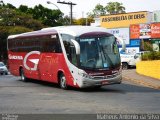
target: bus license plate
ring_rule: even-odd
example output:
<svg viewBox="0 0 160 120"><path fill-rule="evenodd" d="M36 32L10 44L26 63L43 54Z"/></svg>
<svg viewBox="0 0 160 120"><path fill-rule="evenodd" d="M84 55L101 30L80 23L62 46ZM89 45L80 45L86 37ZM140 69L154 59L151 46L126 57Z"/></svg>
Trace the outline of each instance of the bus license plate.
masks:
<svg viewBox="0 0 160 120"><path fill-rule="evenodd" d="M102 81L102 85L108 84L108 81Z"/></svg>

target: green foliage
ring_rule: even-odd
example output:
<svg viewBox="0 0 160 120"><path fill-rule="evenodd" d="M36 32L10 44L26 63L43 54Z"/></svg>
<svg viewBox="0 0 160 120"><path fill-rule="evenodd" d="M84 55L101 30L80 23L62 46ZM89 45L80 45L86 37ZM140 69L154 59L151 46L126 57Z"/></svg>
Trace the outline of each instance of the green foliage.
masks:
<svg viewBox="0 0 160 120"><path fill-rule="evenodd" d="M149 42L144 42L144 40L142 40L142 44L144 44L144 50L148 51L153 52L153 47L151 43Z"/></svg>
<svg viewBox="0 0 160 120"><path fill-rule="evenodd" d="M10 4L6 4L2 3L4 4L0 4L0 26L23 26L28 27L28 25L30 29L31 26L30 25L26 24L26 21L30 20L30 22L37 24L31 28L31 29L35 30L40 29L44 26L58 26L63 25L62 19L64 18L61 16L65 15L59 10L52 10L45 7L41 5L37 5L33 8L29 8L29 7L24 5L20 5L19 8L17 8L14 6ZM66 24L65 21L64 24Z"/></svg>
<svg viewBox="0 0 160 120"><path fill-rule="evenodd" d="M142 56L141 58L143 61L152 60L160 60L160 52L154 51L153 48L152 44L150 42L146 42L142 41L142 43L144 46L144 50L148 51L149 52L145 52Z"/></svg>
<svg viewBox="0 0 160 120"><path fill-rule="evenodd" d="M17 11L13 9L3 8L4 9L0 9L0 15L1 17L0 26L21 26L35 30L41 29L43 26L43 25L40 21L36 20L33 19L31 15L26 14L19 11ZM35 25L30 25L33 24Z"/></svg>
<svg viewBox="0 0 160 120"><path fill-rule="evenodd" d="M11 4L9 3L6 4L2 1L0 1L0 61L5 59L6 61L7 57L7 37L10 35L14 34L18 34L35 30L38 30L44 27L49 26L56 26L65 25L69 23L67 22L63 22L65 21L62 16L63 16L63 13L61 11L57 10L53 10L46 8L41 5L38 5L33 8L29 8L29 7L24 5L20 5L19 8L17 8Z"/></svg>
<svg viewBox="0 0 160 120"><path fill-rule="evenodd" d="M109 4L108 2L106 6L105 6L98 4L97 4L93 10L91 11L93 12L89 12L88 15L90 17L95 17L100 16L108 14L106 13L112 14L125 13L125 8L122 3L116 2L109 2Z"/></svg>
<svg viewBox="0 0 160 120"><path fill-rule="evenodd" d="M29 20L25 23L25 27L33 30L38 30L42 28L43 28L43 26L41 22L36 20Z"/></svg>
<svg viewBox="0 0 160 120"><path fill-rule="evenodd" d="M16 9L16 7L9 3L7 3L6 8L12 9Z"/></svg>
<svg viewBox="0 0 160 120"><path fill-rule="evenodd" d="M0 40L5 39L7 38L8 34L9 34L7 29L5 28L7 27L1 26L0 27Z"/></svg>
<svg viewBox="0 0 160 120"><path fill-rule="evenodd" d="M97 4L93 10L91 11L93 12L88 13L88 16L93 18L94 17L101 16L106 14L106 10L104 6L103 8L103 5Z"/></svg>
<svg viewBox="0 0 160 120"><path fill-rule="evenodd" d="M19 26L0 26L0 61L3 60L7 60L7 37L12 34L17 34L25 32L28 32L32 30L25 27Z"/></svg>
<svg viewBox="0 0 160 120"><path fill-rule="evenodd" d="M123 7L123 4L118 2L110 2L106 4L108 5L105 7L105 8L108 13L111 14L125 13L125 7Z"/></svg>
<svg viewBox="0 0 160 120"><path fill-rule="evenodd" d="M28 9L29 10L28 6L24 5L20 5L18 9L20 12L27 13Z"/></svg>
<svg viewBox="0 0 160 120"><path fill-rule="evenodd" d="M7 29L5 27L1 26L0 27L0 61L6 59L7 59L7 46L6 48L7 44L7 40L6 39L8 35L9 34Z"/></svg>
<svg viewBox="0 0 160 120"><path fill-rule="evenodd" d="M78 19L76 20L75 18L74 23L74 24L79 25L90 25L90 23L94 21L93 18L82 18Z"/></svg>
<svg viewBox="0 0 160 120"><path fill-rule="evenodd" d="M74 24L79 25L86 25L86 18L79 18L81 19L74 20Z"/></svg>
<svg viewBox="0 0 160 120"><path fill-rule="evenodd" d="M70 16L65 16L63 17L62 17L57 21L63 25L69 25L70 23Z"/></svg>
<svg viewBox="0 0 160 120"><path fill-rule="evenodd" d="M10 27L10 30L9 28L8 33L13 35L14 34L18 34L26 32L30 32L31 30L31 29L24 27L20 26L16 26L14 27Z"/></svg>
<svg viewBox="0 0 160 120"><path fill-rule="evenodd" d="M142 58L143 61L152 60L160 60L160 52L152 51L153 52L144 53L141 58Z"/></svg>
<svg viewBox="0 0 160 120"><path fill-rule="evenodd" d="M63 23L59 22L63 15L63 13L59 10L53 10L46 8L41 5L37 5L33 8L28 8L27 6L21 5L18 9L20 10L18 11L24 12L24 13L32 15L33 19L35 19L40 21L44 24L42 25L49 26L56 26L63 25L61 24Z"/></svg>

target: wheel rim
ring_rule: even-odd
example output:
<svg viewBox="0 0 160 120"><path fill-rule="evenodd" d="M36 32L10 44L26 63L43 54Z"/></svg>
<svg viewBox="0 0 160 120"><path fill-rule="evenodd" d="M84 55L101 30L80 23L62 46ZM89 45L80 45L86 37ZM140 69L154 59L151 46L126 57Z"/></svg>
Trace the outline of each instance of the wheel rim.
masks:
<svg viewBox="0 0 160 120"><path fill-rule="evenodd" d="M127 69L128 68L126 64L124 64L123 67L123 69Z"/></svg>
<svg viewBox="0 0 160 120"><path fill-rule="evenodd" d="M66 87L66 79L64 75L62 75L61 78L60 83L61 81L61 88L65 89Z"/></svg>

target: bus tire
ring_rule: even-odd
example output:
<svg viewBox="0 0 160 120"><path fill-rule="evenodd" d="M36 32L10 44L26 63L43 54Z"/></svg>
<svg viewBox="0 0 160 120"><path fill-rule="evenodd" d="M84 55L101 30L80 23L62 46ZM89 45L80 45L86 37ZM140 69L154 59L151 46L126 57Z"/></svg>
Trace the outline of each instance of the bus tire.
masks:
<svg viewBox="0 0 160 120"><path fill-rule="evenodd" d="M27 78L25 77L23 67L22 69L21 67L20 72L21 81L26 82L27 82Z"/></svg>
<svg viewBox="0 0 160 120"><path fill-rule="evenodd" d="M60 86L61 88L66 90L67 88L67 84L65 75L62 73L61 73L59 78Z"/></svg>
<svg viewBox="0 0 160 120"><path fill-rule="evenodd" d="M103 86L99 85L98 86L94 86L95 89L99 89Z"/></svg>
<svg viewBox="0 0 160 120"><path fill-rule="evenodd" d="M122 68L123 70L127 70L129 67L128 63L122 63Z"/></svg>

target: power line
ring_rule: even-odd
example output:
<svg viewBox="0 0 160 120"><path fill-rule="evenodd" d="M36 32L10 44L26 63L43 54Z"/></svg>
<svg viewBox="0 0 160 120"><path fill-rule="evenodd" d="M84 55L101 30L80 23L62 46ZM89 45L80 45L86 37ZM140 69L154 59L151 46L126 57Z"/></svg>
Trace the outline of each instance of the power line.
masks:
<svg viewBox="0 0 160 120"><path fill-rule="evenodd" d="M77 5L76 4L71 2L67 2L63 1L63 2L59 0L57 2L57 3L70 5L70 10L71 10L70 14L71 12L70 17L70 23L72 26L73 22L73 15L72 8L73 10L73 5Z"/></svg>

